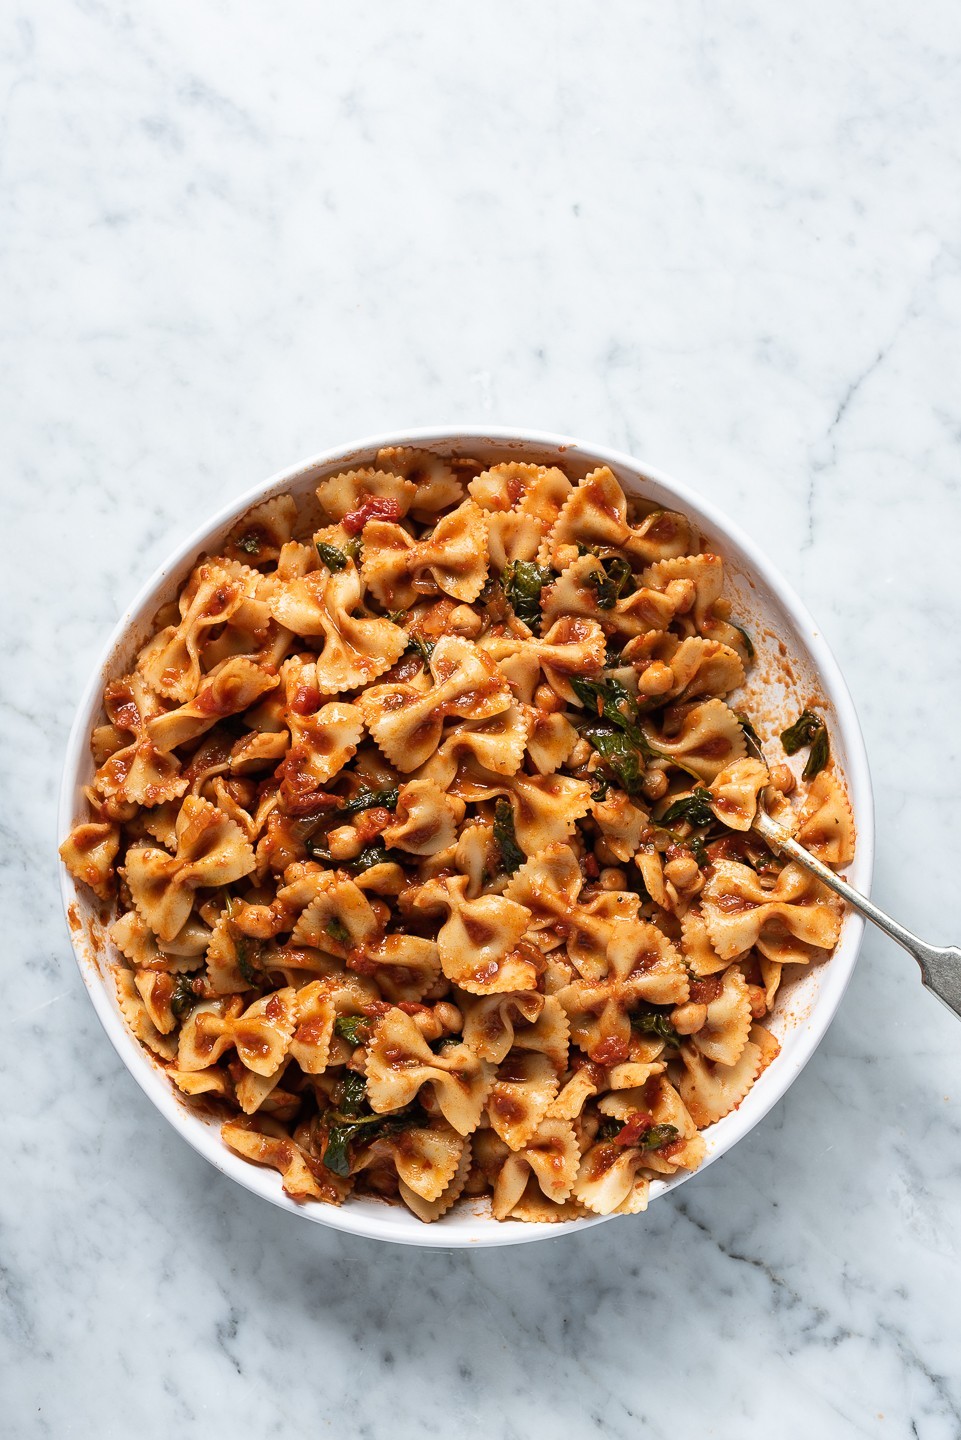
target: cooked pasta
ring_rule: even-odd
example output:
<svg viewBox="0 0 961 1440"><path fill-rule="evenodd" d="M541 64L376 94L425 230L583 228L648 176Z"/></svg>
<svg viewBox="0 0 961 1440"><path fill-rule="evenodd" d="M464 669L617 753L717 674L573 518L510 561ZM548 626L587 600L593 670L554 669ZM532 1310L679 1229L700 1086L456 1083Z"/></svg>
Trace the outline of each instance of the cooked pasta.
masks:
<svg viewBox="0 0 961 1440"><path fill-rule="evenodd" d="M391 448L369 467L327 477L317 488L318 512L282 494L249 510L213 556L202 556L128 673L107 684L85 813L60 849L68 870L110 908L113 973L122 1016L189 1104L220 1116L224 1144L252 1163L274 1168L291 1198L340 1205L356 1194L397 1198L425 1223L441 1218L463 1197L487 1197L496 1220L550 1221L644 1210L652 1180L697 1167L706 1153L703 1131L737 1107L779 1048L765 1023L787 967L824 960L840 935L839 902L804 870L777 857L750 829L763 805L826 862L843 867L853 858L853 817L820 718L807 711L783 740L789 754L816 740L800 787L784 762L769 769L752 726L731 698L744 687L754 650L723 594L723 565L685 516L628 497L606 466L575 482L557 467L514 461L490 466Z"/></svg>

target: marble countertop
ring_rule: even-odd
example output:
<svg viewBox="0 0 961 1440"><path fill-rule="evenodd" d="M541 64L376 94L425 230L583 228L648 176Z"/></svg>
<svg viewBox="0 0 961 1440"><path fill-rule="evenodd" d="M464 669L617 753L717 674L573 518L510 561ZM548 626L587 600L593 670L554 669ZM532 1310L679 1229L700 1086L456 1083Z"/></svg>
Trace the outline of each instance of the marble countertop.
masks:
<svg viewBox="0 0 961 1440"><path fill-rule="evenodd" d="M4 531L3 738L7 769L1 843L5 926L0 1357L6 1436L498 1436L677 1436L955 1440L961 1433L961 1027L921 987L911 960L873 933L832 1030L786 1099L734 1152L641 1216L540 1245L474 1254L398 1250L300 1224L219 1177L162 1122L120 1065L85 998L61 917L54 850L54 801L70 715L104 636L144 576L208 513L267 473L331 444L396 425L484 422L558 430L628 449L708 493L765 546L811 606L847 675L864 727L878 799L877 900L932 940L961 939L957 868L961 471L961 17L945 0L650 5L335 5L38 0L9 7L0 30L0 267Z"/></svg>

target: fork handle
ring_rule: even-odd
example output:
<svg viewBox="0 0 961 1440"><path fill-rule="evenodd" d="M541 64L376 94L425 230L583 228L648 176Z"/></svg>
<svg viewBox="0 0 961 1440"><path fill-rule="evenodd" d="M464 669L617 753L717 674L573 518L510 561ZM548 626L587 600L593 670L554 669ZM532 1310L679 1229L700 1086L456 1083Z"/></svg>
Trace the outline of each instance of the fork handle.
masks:
<svg viewBox="0 0 961 1440"><path fill-rule="evenodd" d="M957 947L936 947L921 939L887 914L805 849L765 812L759 810L753 826L756 832L775 849L788 855L893 939L914 957L920 967L923 984L961 1019L961 950Z"/></svg>

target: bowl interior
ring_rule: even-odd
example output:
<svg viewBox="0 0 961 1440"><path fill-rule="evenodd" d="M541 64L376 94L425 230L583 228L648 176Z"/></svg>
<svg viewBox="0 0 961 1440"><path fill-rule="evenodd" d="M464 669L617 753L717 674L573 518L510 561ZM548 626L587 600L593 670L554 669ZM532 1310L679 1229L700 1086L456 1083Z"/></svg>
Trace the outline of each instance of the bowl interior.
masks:
<svg viewBox="0 0 961 1440"><path fill-rule="evenodd" d="M475 456L489 465L510 457L560 465L575 480L601 464L610 464L626 492L687 513L726 562L726 592L734 602L733 618L749 631L758 655L743 693L732 698L734 708L746 707L764 742L770 741L808 704L826 713L833 752L847 782L858 831L857 855L846 874L863 893L869 890L873 856L873 814L867 761L852 701L827 645L797 597L746 537L702 497L623 454L540 433L424 430L376 437L345 450L332 451L282 473L243 496L188 539L147 584L117 625L81 702L68 745L60 807L60 839L83 811L82 789L94 775L88 737L100 718L104 682L125 672L152 629L157 610L172 598L201 552L215 553L234 521L257 501L286 491L309 507L317 481L342 469L371 463L381 446L415 444L445 455ZM125 1026L116 1002L108 968L118 957L104 935L111 916L60 867L69 927L85 984L112 1043L144 1092L195 1148L223 1172L266 1199L308 1219L348 1231L397 1242L446 1248L531 1241L600 1223L600 1218L553 1225L493 1221L482 1202L464 1202L436 1224L426 1227L402 1206L359 1197L338 1208L321 1204L299 1205L283 1194L279 1175L235 1157L220 1141L218 1122L193 1112ZM852 972L864 924L859 916L847 913L837 949L829 962L798 973L782 987L770 1026L781 1042L782 1050L736 1111L704 1132L708 1165L751 1129L793 1082L828 1026ZM690 1178L686 1173L651 1185L652 1199Z"/></svg>

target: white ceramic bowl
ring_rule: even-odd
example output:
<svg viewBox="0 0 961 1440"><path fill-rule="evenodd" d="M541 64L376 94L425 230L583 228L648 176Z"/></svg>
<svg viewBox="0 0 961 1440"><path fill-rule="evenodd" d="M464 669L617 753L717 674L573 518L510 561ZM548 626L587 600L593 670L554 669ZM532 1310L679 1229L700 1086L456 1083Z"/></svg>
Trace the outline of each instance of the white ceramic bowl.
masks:
<svg viewBox="0 0 961 1440"><path fill-rule="evenodd" d="M851 697L829 648L803 604L756 546L703 496L622 453L551 434L486 428L424 429L372 437L345 448L330 450L280 473L241 496L182 542L143 588L115 627L85 691L69 738L60 800L59 829L61 840L83 812L81 789L93 776L88 737L100 718L103 687L108 678L123 673L150 631L157 609L172 598L201 551L214 553L236 519L254 503L284 491L307 497L322 477L348 467L369 464L380 446L409 445L476 457L488 463L520 457L561 465L574 478L607 463L627 490L691 515L726 562L727 590L735 604L734 616L749 627L759 656L749 678L749 706L768 740L815 695L827 715L833 751L846 777L858 831L857 855L848 876L865 893L870 888L873 854L873 806L867 758ZM400 1204L355 1197L339 1208L314 1202L301 1206L283 1194L279 1174L240 1159L221 1142L218 1124L191 1111L159 1067L128 1031L119 1011L108 971L111 956L99 903L61 867L61 886L70 932L85 985L106 1032L126 1067L159 1111L195 1149L227 1176L278 1206L311 1221L356 1234L402 1243L441 1248L511 1244L546 1238L601 1223L600 1217L554 1225L494 1221L481 1202L465 1202L435 1225L424 1225ZM832 960L803 974L782 990L771 1025L783 1048L736 1111L705 1131L708 1155L698 1174L751 1130L792 1084L828 1028L851 976L862 936L863 920L848 913ZM652 1200L693 1177L682 1173L651 1185ZM785 645L791 669L779 654L778 641Z"/></svg>

